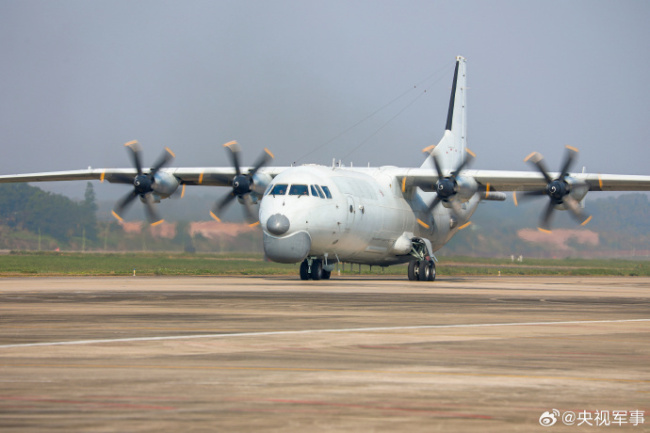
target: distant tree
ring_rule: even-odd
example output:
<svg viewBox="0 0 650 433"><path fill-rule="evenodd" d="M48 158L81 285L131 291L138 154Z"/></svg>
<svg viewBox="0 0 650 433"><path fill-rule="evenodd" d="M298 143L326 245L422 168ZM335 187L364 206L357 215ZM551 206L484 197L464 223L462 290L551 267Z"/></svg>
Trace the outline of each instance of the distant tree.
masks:
<svg viewBox="0 0 650 433"><path fill-rule="evenodd" d="M10 227L22 228L36 233L40 232L45 235L49 235L62 242L69 242L72 236L81 237L85 228L87 239L96 239L96 223L95 214L96 206L92 186L87 187L85 201L78 203L62 195L50 193L26 184L2 184L0 188L0 222Z"/></svg>
<svg viewBox="0 0 650 433"><path fill-rule="evenodd" d="M82 210L81 220L82 230L85 230L85 235L87 239L93 240L97 240L97 225L96 214L98 207L96 201L96 197L92 182L87 182L86 189L84 195L84 199L81 205L81 212Z"/></svg>

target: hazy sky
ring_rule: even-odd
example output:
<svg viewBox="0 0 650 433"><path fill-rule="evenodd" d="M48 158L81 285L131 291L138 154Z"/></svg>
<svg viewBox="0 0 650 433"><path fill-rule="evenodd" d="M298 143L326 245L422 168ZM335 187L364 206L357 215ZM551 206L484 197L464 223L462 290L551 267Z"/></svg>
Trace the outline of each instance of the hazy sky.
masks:
<svg viewBox="0 0 650 433"><path fill-rule="evenodd" d="M122 143L136 138L144 146L146 163L151 165L166 145L176 152L175 166L223 166L229 164L221 144L236 138L245 150L244 163L251 164L265 146L275 152L275 165L310 162L331 164L332 157L357 164L419 166L423 159L420 149L439 140L443 132L455 58L459 54L468 59L468 145L479 155L472 168L528 170L522 159L534 149L543 153L552 169L557 170L567 143L581 149L579 165L596 172L650 175L650 1L337 1L333 0L267 1L66 1L0 0L0 173L5 174L100 167L125 167L130 164ZM99 199L127 193L125 187L94 184ZM85 182L46 188L82 198ZM347 133L342 132L393 100L388 106ZM297 159L315 149L307 158Z"/></svg>

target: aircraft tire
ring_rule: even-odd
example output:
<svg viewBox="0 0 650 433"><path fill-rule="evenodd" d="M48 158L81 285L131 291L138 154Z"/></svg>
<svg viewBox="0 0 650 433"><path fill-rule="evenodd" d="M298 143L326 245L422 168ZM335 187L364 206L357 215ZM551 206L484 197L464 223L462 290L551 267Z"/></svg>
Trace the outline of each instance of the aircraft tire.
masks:
<svg viewBox="0 0 650 433"><path fill-rule="evenodd" d="M430 281L431 271L431 265L430 267L431 262L426 260L424 260L419 263L419 272L418 279L421 281Z"/></svg>
<svg viewBox="0 0 650 433"><path fill-rule="evenodd" d="M307 260L305 260L301 263L300 270L300 276L301 280L308 280L310 277L309 268Z"/></svg>
<svg viewBox="0 0 650 433"><path fill-rule="evenodd" d="M322 273L322 279L329 280L331 276L331 271L323 270Z"/></svg>
<svg viewBox="0 0 650 433"><path fill-rule="evenodd" d="M323 275L323 271L322 264L321 260L316 259L318 260L313 260L311 268L311 276L313 280L318 280L322 279Z"/></svg>
<svg viewBox="0 0 650 433"><path fill-rule="evenodd" d="M409 262L408 269L408 279L411 281L417 281L418 279L419 272L420 268L420 262L416 260L412 260Z"/></svg>
<svg viewBox="0 0 650 433"><path fill-rule="evenodd" d="M430 266L429 281L434 281L436 277L436 266L434 261L430 261Z"/></svg>

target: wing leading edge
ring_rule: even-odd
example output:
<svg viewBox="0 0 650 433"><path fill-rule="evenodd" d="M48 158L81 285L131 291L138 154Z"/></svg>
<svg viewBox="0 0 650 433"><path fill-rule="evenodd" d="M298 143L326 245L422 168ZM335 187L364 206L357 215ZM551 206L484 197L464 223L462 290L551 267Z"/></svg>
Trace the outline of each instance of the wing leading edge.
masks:
<svg viewBox="0 0 650 433"><path fill-rule="evenodd" d="M42 182L92 180L107 181L111 183L124 183L125 178L134 178L137 174L137 170L130 168L117 168L113 169L92 169L48 172L8 175L0 175L0 183ZM230 179L236 175L234 167L207 167L205 168L173 168L163 169L159 171L171 174L177 178L181 184L190 185L221 186L230 186ZM274 177L286 168L277 167L259 169L259 171ZM248 172L252 167L242 167L242 172ZM144 169L142 173L149 173L149 169Z"/></svg>
<svg viewBox="0 0 650 433"><path fill-rule="evenodd" d="M463 176L472 178L481 185L487 186L496 191L530 191L542 188L548 183L541 174L535 172L521 171L485 170L468 170L463 171ZM636 175L605 174L587 173L569 173L570 178L586 183L589 187L589 191L650 191L650 176ZM429 169L396 169L395 176L402 181L403 190L416 186L426 191L431 192L435 191L438 176ZM561 173L548 173L553 177L557 177Z"/></svg>

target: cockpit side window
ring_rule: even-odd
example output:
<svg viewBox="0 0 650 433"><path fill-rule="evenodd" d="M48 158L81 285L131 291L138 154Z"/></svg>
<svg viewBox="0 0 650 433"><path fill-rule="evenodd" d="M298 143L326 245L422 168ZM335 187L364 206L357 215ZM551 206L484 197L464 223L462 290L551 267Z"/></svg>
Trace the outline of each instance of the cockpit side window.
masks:
<svg viewBox="0 0 650 433"><path fill-rule="evenodd" d="M302 196L307 195L308 197L309 193L308 186L306 185L294 185L296 184L292 185L291 186L289 190L289 195L295 195Z"/></svg>
<svg viewBox="0 0 650 433"><path fill-rule="evenodd" d="M315 197L318 197L318 194L316 189L314 185L310 185L311 195Z"/></svg>
<svg viewBox="0 0 650 433"><path fill-rule="evenodd" d="M327 199L332 199L332 195L328 187L326 186L322 186L322 190L323 190Z"/></svg>
<svg viewBox="0 0 650 433"><path fill-rule="evenodd" d="M271 189L270 194L273 195L284 195L286 194L288 185L286 184L277 184Z"/></svg>
<svg viewBox="0 0 650 433"><path fill-rule="evenodd" d="M317 185L315 186L321 199L325 199L325 196L320 186Z"/></svg>

